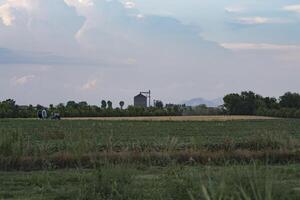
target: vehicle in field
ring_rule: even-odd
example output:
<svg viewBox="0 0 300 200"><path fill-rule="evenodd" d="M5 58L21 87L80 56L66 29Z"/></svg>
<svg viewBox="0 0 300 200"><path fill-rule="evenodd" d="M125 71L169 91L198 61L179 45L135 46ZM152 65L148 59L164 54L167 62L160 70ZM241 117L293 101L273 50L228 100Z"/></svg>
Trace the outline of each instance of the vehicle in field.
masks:
<svg viewBox="0 0 300 200"><path fill-rule="evenodd" d="M61 117L59 113L53 113L51 117L52 120L61 120Z"/></svg>

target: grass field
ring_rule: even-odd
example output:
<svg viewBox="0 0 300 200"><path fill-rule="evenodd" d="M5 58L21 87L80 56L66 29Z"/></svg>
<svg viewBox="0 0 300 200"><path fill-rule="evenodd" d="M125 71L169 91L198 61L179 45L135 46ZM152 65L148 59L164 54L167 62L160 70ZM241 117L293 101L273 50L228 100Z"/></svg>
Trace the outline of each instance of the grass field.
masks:
<svg viewBox="0 0 300 200"><path fill-rule="evenodd" d="M185 118L181 122L178 118L170 120L166 117L159 120L141 118L137 120L117 119L106 120L98 119L77 119L57 121L17 120L0 120L0 199L208 199L300 199L300 120L294 119L283 119L236 117L232 118L218 117L213 119L201 117Z"/></svg>
<svg viewBox="0 0 300 200"><path fill-rule="evenodd" d="M259 120L266 119L264 120L271 119L275 119L270 117L256 116L157 116L159 117L153 116L149 116L151 117L102 117L82 118L66 118L66 120L91 120L112 121L225 121L246 120Z"/></svg>

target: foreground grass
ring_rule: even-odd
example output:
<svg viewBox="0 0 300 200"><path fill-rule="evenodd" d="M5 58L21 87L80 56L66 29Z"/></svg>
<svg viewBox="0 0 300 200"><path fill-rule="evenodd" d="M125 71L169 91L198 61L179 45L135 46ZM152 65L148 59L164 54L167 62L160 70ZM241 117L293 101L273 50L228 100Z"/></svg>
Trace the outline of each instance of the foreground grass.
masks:
<svg viewBox="0 0 300 200"><path fill-rule="evenodd" d="M238 121L182 122L138 121L96 121L92 120L58 121L14 120L0 120L0 170L33 170L67 168L75 168L79 167L90 168L104 165L108 163L129 163L164 166L174 162L181 164L192 164L196 163L222 165L228 162L250 163L254 159L272 164L293 163L300 163L300 120L275 119L277 120L248 120Z"/></svg>
<svg viewBox="0 0 300 200"><path fill-rule="evenodd" d="M290 199L300 199L300 120L278 119L259 120L226 121L108 121L86 120L58 121L18 120L0 120L0 199L131 199L193 200L198 199L210 200L241 199L247 200Z"/></svg>
<svg viewBox="0 0 300 200"><path fill-rule="evenodd" d="M196 199L214 200L233 199L242 199L246 200L251 199L260 200L283 199L300 199L300 165L278 166L270 166L264 165L252 164L250 165L229 165L221 167L205 166L193 166L171 165L164 168L138 165L110 165L88 170L79 169L50 171L22 172L12 172L0 173L0 199L9 199L150 199L174 199L183 200L187 199L191 200Z"/></svg>

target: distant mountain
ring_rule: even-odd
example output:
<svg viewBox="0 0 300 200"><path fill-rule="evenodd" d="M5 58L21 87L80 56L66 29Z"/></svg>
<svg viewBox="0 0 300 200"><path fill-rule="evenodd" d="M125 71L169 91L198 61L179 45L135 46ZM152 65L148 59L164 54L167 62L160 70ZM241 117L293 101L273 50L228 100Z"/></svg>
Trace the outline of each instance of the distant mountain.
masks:
<svg viewBox="0 0 300 200"><path fill-rule="evenodd" d="M188 106L196 106L205 104L206 106L211 107L216 107L222 105L223 105L223 100L222 98L212 99L214 100L209 100L202 98L193 98L195 99L191 99L186 101L181 102L182 104L186 104Z"/></svg>

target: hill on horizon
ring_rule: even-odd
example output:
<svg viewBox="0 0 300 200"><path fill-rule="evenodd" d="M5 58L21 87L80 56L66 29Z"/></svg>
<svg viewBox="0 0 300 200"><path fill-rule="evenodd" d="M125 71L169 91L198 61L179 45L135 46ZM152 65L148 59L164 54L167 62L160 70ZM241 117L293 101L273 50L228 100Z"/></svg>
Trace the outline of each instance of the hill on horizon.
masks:
<svg viewBox="0 0 300 200"><path fill-rule="evenodd" d="M206 105L208 107L217 107L221 105L223 105L223 98L219 97L221 98L217 98L215 99L209 100L202 98L195 98L181 102L183 104L188 105L186 106L191 106Z"/></svg>

